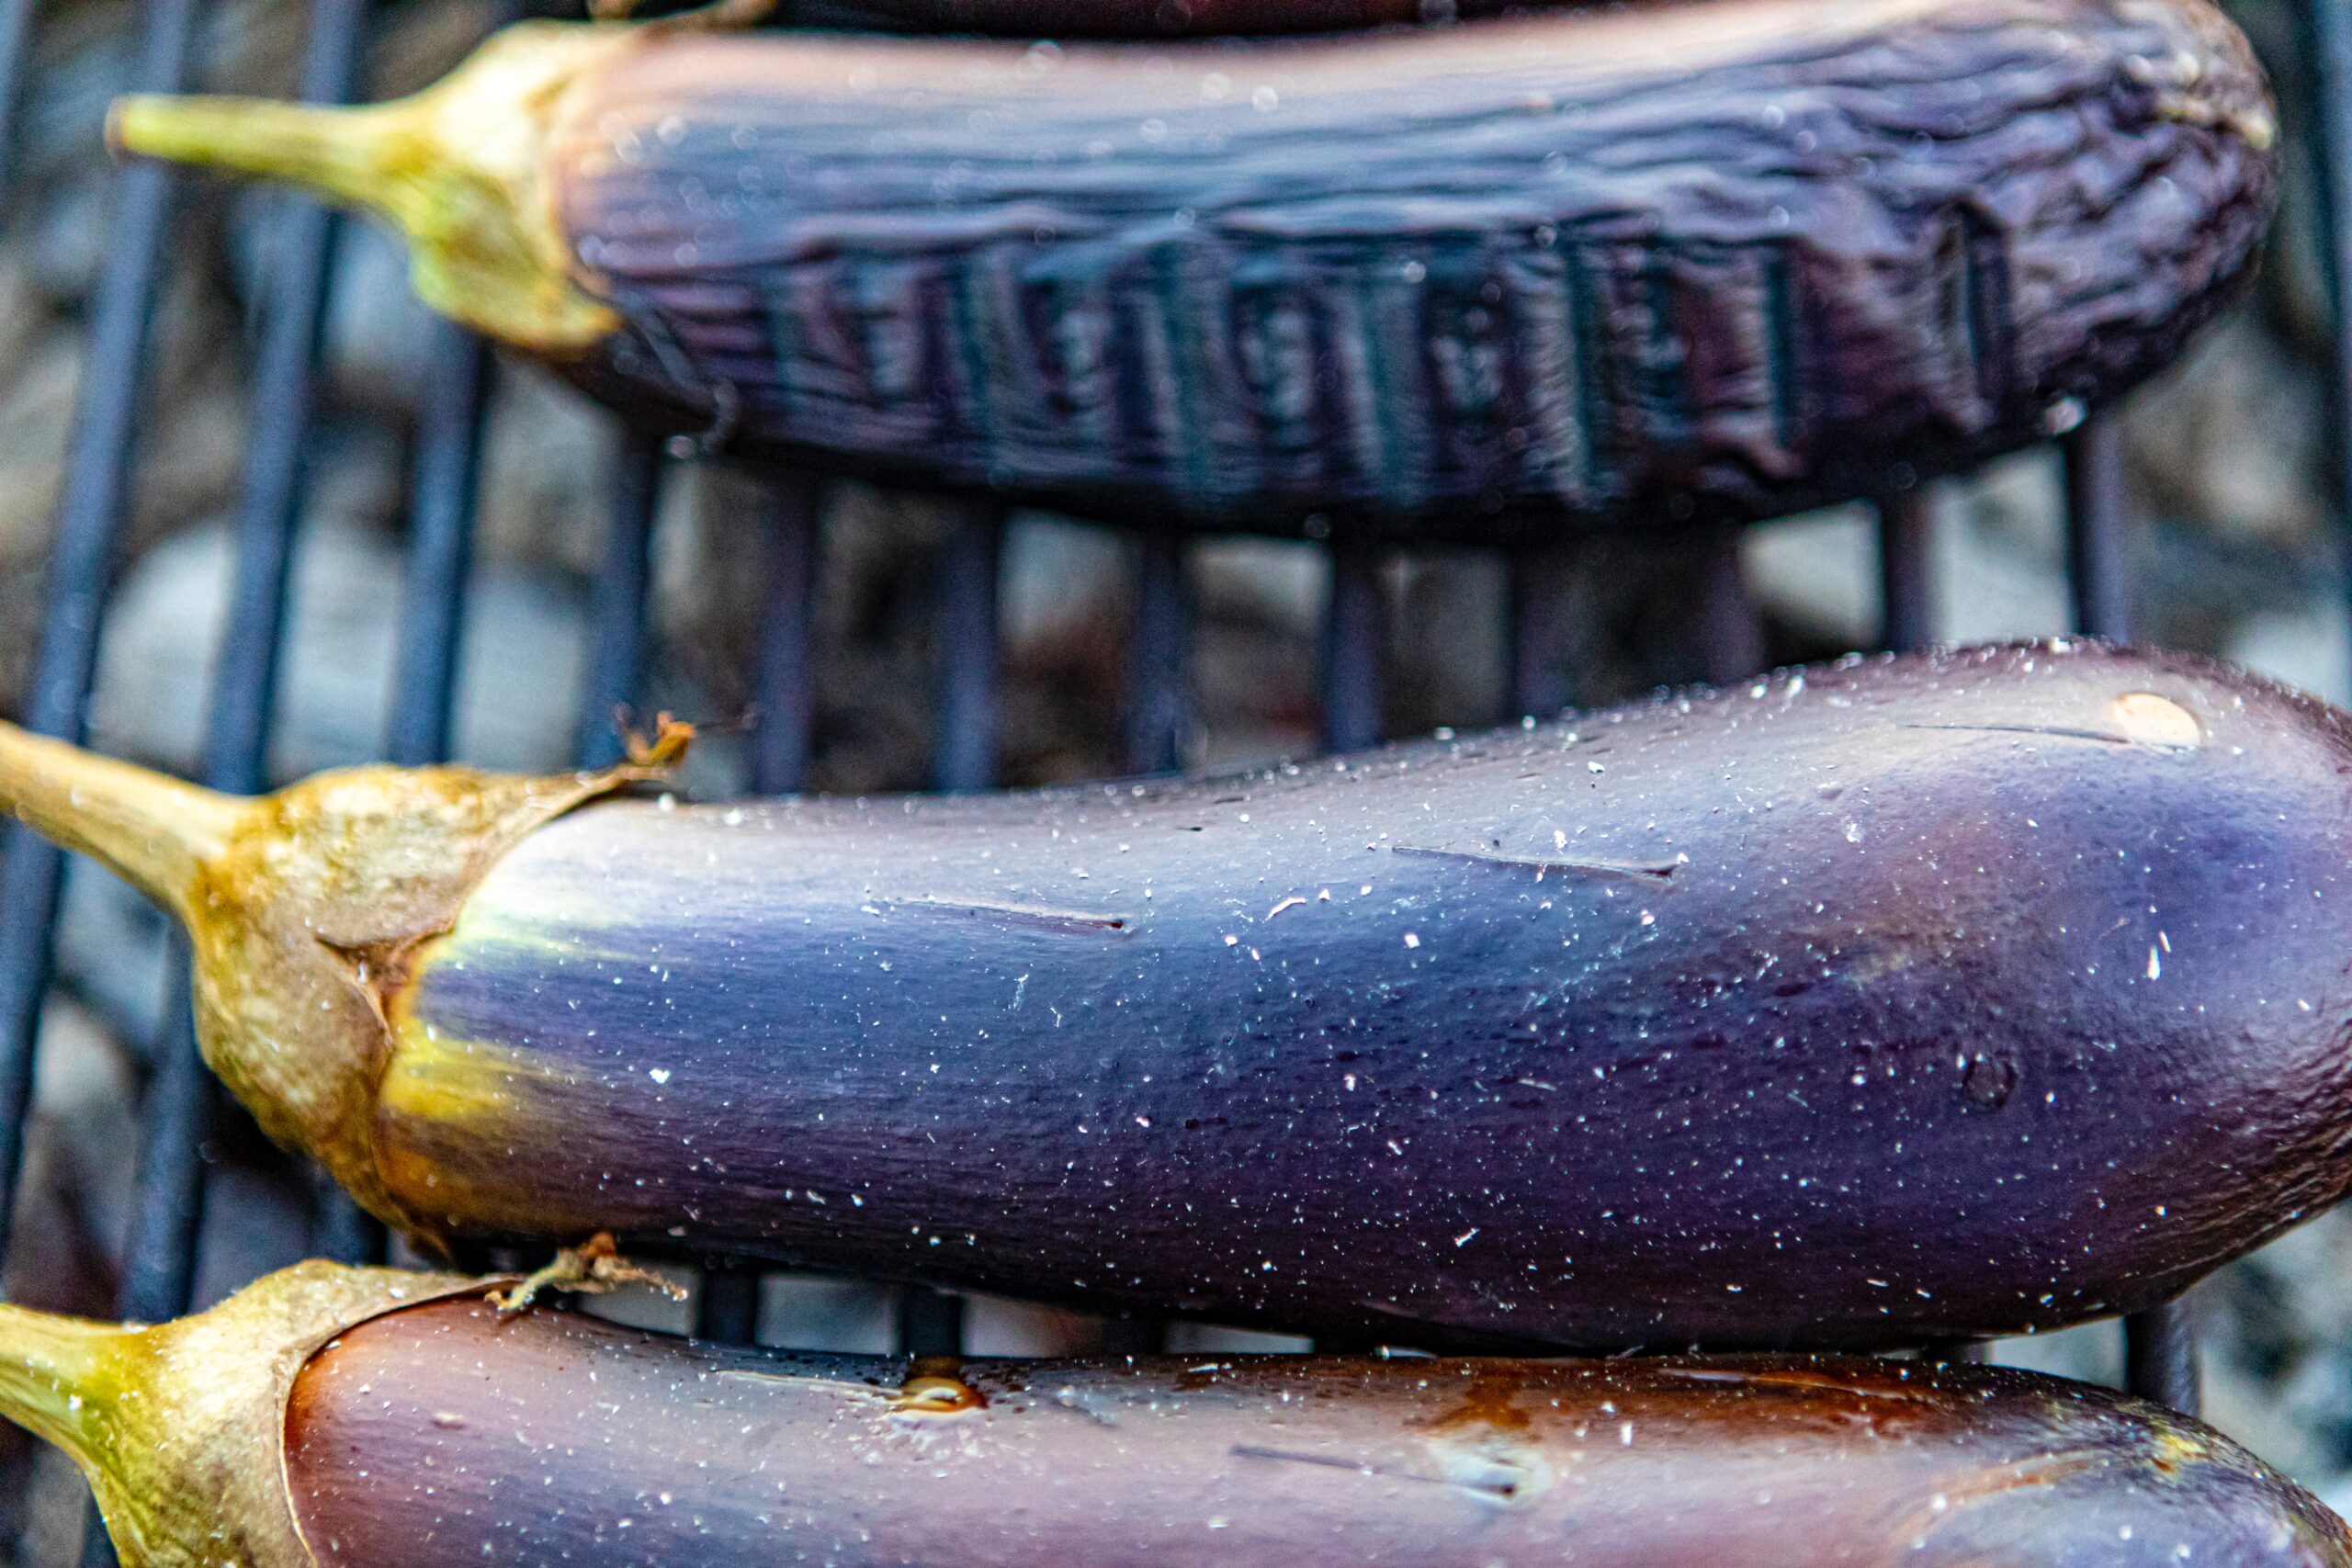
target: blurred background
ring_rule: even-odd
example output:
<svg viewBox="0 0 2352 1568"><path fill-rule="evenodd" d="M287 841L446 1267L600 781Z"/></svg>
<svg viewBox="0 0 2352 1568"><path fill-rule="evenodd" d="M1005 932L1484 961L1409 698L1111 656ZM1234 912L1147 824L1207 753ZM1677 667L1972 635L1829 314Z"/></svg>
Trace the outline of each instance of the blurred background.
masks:
<svg viewBox="0 0 2352 1568"><path fill-rule="evenodd" d="M2343 703L2352 695L2352 628L2324 413L2330 326L2313 222L2305 53L2288 5L2245 0L2230 7L2268 60L2285 111L2286 200L2259 289L2121 416L2137 639L2222 656ZM143 429L90 711L93 746L186 774L199 772L215 648L222 636L277 197L203 181L179 207L155 316ZM357 223L341 230L268 773L277 780L380 755L388 719L418 423L437 392L427 356L434 336L392 242ZM114 197L100 130L108 99L135 85L143 13L114 0L59 0L36 7L0 244L0 711L19 714L41 634L44 583ZM538 374L503 367L491 400L453 743L459 759L502 768L553 770L570 762L618 449L612 422ZM70 872L5 1293L10 1301L110 1316L130 1224L139 1095L164 1027L168 933L142 900L78 862ZM855 792L925 787L934 777L935 596L960 521L942 505L844 485L825 491L816 572L810 787ZM1119 534L1023 512L1003 535L999 776L1009 784L1117 774L1130 754L1125 716L1136 546ZM2332 1214L2292 1234L2200 1288L2208 1417L2344 1509L2352 1509L2352 1217ZM656 515L642 705L718 724L684 783L706 797L740 792L747 762L724 723L751 706L772 508L743 477L702 464L668 472ZM1328 558L1306 543L1212 540L1191 552L1193 705L1178 750L1195 764L1317 750ZM1701 676L1702 552L1628 537L1584 541L1541 563L1559 604L1534 690L1596 705ZM1939 641L2063 633L2069 624L2058 456L2045 447L1932 488L1931 625ZM1496 556L1422 551L1381 561L1382 733L1394 737L1506 721L1507 572ZM1873 519L1840 509L1752 529L1738 547L1769 664L1834 655L1878 639L1881 583ZM196 1293L201 1304L307 1250L308 1182L232 1114L202 1146L211 1189ZM231 0L201 8L198 78L211 90L291 94L307 31L301 0ZM0 1432L0 1534L29 1565L77 1560L86 1495L63 1460ZM503 13L461 0L377 6L362 96L407 92L453 65ZM770 1342L850 1350L890 1348L890 1292L855 1282L770 1279L759 1319ZM1075 1316L979 1301L966 1318L974 1354L1091 1349L1102 1329ZM2105 1325L2001 1347L1996 1359L2114 1382L2120 1336ZM1178 1348L1296 1343L1178 1325ZM684 1327L690 1308L640 1296L605 1310Z"/></svg>

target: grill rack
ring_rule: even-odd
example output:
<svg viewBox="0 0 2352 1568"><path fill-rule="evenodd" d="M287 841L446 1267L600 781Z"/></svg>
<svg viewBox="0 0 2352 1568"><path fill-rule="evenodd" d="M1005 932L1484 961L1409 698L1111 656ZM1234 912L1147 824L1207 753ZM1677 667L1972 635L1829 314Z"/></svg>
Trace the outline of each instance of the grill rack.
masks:
<svg viewBox="0 0 2352 1568"><path fill-rule="evenodd" d="M204 782L232 792L261 788L288 605L289 569L305 496L303 457L340 219L304 197L277 196L272 274L256 336L250 446L235 514L233 583L205 735ZM91 313L91 341L56 518L39 655L24 712L28 728L75 740L83 739L109 581L136 454L152 324L181 174L144 162L117 170L107 254ZM439 761L448 753L484 425L496 366L482 341L437 319L424 354L431 386L416 434L392 709L382 755L401 764ZM118 1306L124 1317L161 1321L188 1307L204 1195L202 1139L220 1094L196 1051L182 949L172 965L178 979L143 1100L134 1215ZM812 617L820 491L807 477L781 472L764 481L768 579L755 680L757 719L745 746L754 793L797 788L809 755ZM624 437L594 592L573 752L583 767L616 761L621 744L608 717L640 688L656 506L671 457L653 437ZM990 784L998 719L997 579L1005 513L978 502L964 507L949 547L934 629L941 664L933 784L947 791ZM8 826L0 869L0 1254L15 1211L30 1103L35 1035L50 974L65 857L21 825ZM1153 535L1140 539L1127 668L1126 762L1140 773L1174 767L1184 731L1191 611L1183 540ZM2129 634L2128 536L2118 433L2110 417L2094 417L2063 438L2068 573L2075 630L2119 640ZM1381 549L1329 546L1329 591L1323 630L1323 741L1336 750L1380 739ZM2332 302L2351 268L2352 148L2352 6L2344 0L2297 0L2312 63L2322 269ZM1930 508L1916 488L1877 503L1883 646L1903 650L1930 642ZM1509 560L1507 705L1514 713L1557 709L1563 695L1543 656L1571 612L1540 555ZM1700 656L1710 680L1751 675L1761 659L1758 624L1740 581L1736 533L1712 545L1698 581ZM2178 1302L2125 1320L2127 1383L2132 1392L2188 1413L2198 1406L2195 1326ZM321 103L348 99L369 29L370 0L311 0L300 96ZM138 88L164 93L187 86L201 0L146 0ZM707 1259L697 1322L706 1335L748 1341L757 1314L758 1269L727 1258ZM0 0L0 189L13 171L18 102L35 0ZM2339 495L2352 458L2352 312L2334 310L2327 434ZM351 1262L382 1257L382 1229L331 1189L318 1203L311 1250ZM961 1298L912 1287L899 1297L902 1348L934 1354L958 1348ZM1157 1325L1111 1325L1114 1348L1147 1348ZM85 1562L111 1558L103 1530L90 1530Z"/></svg>

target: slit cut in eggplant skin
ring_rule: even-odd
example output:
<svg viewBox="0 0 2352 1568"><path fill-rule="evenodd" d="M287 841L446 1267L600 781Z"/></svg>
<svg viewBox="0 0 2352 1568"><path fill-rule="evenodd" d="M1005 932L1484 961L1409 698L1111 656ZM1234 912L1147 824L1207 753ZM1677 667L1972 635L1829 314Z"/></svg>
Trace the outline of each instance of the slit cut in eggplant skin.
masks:
<svg viewBox="0 0 2352 1568"><path fill-rule="evenodd" d="M370 1210L423 1241L615 1232L639 1250L684 1246L1057 1300L1422 1344L1871 1348L2032 1330L2150 1305L2342 1195L2352 1178L2352 732L2327 705L2199 660L2071 644L1846 661L1541 726L1246 773L956 798L808 799L706 806L598 798L662 763L537 780L452 769L351 769L243 801L0 728L0 802L144 886L189 925L207 1058L276 1138L321 1157Z"/></svg>
<svg viewBox="0 0 2352 1568"><path fill-rule="evenodd" d="M403 103L351 110L232 100L126 99L110 130L119 148L283 177L382 212L409 234L424 298L650 420L703 433L707 446L1157 525L1376 532L1407 538L1524 538L1584 525L1716 524L1781 513L2043 438L2164 364L2245 277L2272 206L2274 120L2266 85L2243 38L2202 0L1697 0L1341 39L1182 46L1012 44L833 35L714 35L682 26L530 24L505 30L442 85Z"/></svg>
<svg viewBox="0 0 2352 1568"><path fill-rule="evenodd" d="M141 1331L0 1306L0 1412L64 1448L90 1475L126 1568L466 1568L490 1562L599 1567L1056 1563L1069 1568L1295 1568L1375 1562L1401 1568L1482 1568L1498 1562L1595 1562L1616 1568L1832 1568L1899 1562L1928 1568L2345 1567L2352 1554L2345 1525L2308 1494L2198 1422L2104 1390L2007 1370L1843 1358L1560 1361L1257 1357L943 1363L765 1351L675 1339L542 1308L503 1316L483 1298L488 1282L307 1264L265 1279L205 1314Z"/></svg>

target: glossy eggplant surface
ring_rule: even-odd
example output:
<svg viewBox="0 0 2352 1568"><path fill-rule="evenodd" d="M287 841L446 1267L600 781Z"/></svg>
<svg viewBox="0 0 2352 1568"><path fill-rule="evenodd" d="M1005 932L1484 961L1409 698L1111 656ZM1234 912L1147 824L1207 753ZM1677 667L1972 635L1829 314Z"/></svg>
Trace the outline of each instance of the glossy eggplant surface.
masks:
<svg viewBox="0 0 2352 1568"><path fill-rule="evenodd" d="M0 730L0 799L148 886L191 926L207 1055L277 1137L321 1156L372 1210L424 1240L595 1234L1050 1298L1108 1312L1179 1313L1431 1346L1463 1336L1585 1346L1873 1347L2036 1329L2149 1305L2341 1196L2351 1175L2352 750L2341 713L2191 658L2041 645L1819 666L1550 724L1237 774L959 798L884 797L695 806L596 797L645 771L531 779L447 770L355 769L244 802Z"/></svg>
<svg viewBox="0 0 2352 1568"><path fill-rule="evenodd" d="M696 1345L541 1308L502 1316L476 1282L308 1265L264 1280L207 1314L142 1331L0 1308L0 1411L63 1446L90 1472L127 1568L469 1568L490 1562L600 1568L1053 1564L1077 1568L1487 1568L1494 1563L1592 1563L1612 1568L2343 1568L2352 1558L2345 1526L2310 1495L2197 1422L2086 1385L1991 1368L1828 1358L1566 1361L1211 1357L946 1364Z"/></svg>

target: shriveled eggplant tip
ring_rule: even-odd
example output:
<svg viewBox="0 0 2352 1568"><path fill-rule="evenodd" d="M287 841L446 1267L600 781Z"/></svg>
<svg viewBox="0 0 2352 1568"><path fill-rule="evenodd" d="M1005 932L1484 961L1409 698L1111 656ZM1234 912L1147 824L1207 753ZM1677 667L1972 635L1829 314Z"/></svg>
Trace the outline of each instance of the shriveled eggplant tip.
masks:
<svg viewBox="0 0 2352 1568"><path fill-rule="evenodd" d="M119 159L132 152L133 148L123 128L123 121L127 111L133 111L140 99L133 97L115 99L108 107L104 124L104 141L109 153Z"/></svg>

